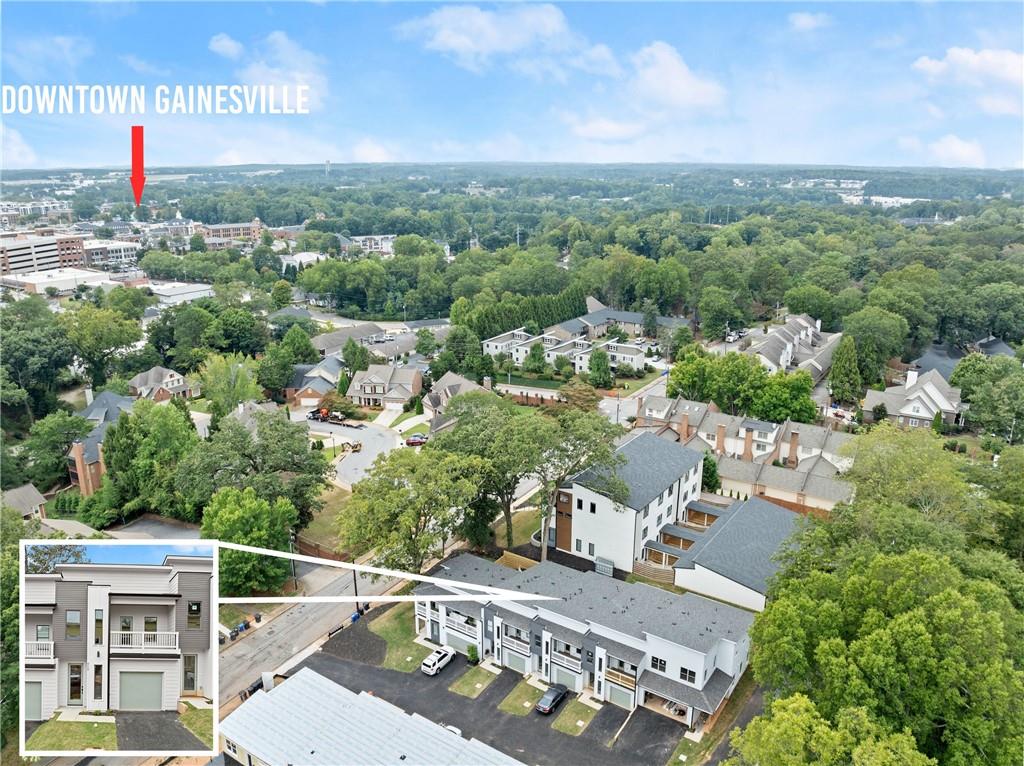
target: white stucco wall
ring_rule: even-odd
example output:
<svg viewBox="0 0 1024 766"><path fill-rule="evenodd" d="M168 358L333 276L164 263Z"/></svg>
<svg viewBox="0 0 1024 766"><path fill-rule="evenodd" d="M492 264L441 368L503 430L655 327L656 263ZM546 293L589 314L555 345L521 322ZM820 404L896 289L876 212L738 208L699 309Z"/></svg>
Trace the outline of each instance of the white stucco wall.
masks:
<svg viewBox="0 0 1024 766"><path fill-rule="evenodd" d="M695 565L693 569L683 568L676 568L674 581L677 586L693 592L755 611L763 611L765 603L765 595L699 565Z"/></svg>

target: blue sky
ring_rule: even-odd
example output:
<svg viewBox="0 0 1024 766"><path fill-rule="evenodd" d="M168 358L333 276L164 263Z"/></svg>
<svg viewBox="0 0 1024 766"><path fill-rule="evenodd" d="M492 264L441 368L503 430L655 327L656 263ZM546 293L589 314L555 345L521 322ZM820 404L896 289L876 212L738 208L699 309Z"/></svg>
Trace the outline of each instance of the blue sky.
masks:
<svg viewBox="0 0 1024 766"><path fill-rule="evenodd" d="M304 83L311 87L315 109L309 116L146 116L147 165L379 161L669 161L1023 167L1024 3L651 3L490 4L366 3L5 3L1 30L4 83ZM11 116L3 127L4 167L127 165L131 117Z"/></svg>
<svg viewBox="0 0 1024 766"><path fill-rule="evenodd" d="M187 544L177 545L161 545L120 543L115 545L99 545L85 544L87 561L93 563L116 564L162 564L164 559L168 555L197 556L212 556L212 546L208 544L200 545Z"/></svg>

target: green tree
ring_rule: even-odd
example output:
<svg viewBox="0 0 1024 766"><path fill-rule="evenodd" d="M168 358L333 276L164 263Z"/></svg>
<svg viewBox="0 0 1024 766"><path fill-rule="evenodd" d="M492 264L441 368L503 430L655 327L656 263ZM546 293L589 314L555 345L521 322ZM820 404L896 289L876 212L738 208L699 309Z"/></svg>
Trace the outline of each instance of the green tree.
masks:
<svg viewBox="0 0 1024 766"><path fill-rule="evenodd" d="M721 487L721 483L715 458L709 451L705 450L703 458L702 475L702 489L709 492L715 492Z"/></svg>
<svg viewBox="0 0 1024 766"><path fill-rule="evenodd" d="M320 360L320 354L313 345L307 333L299 325L293 325L286 333L280 345L290 354L294 364L314 364Z"/></svg>
<svg viewBox="0 0 1024 766"><path fill-rule="evenodd" d="M658 307L651 299L644 302L642 309L643 321L642 327L644 336L648 338L656 338L658 331Z"/></svg>
<svg viewBox="0 0 1024 766"><path fill-rule="evenodd" d="M290 305L292 300L292 286L290 282L282 279L275 282L271 290L271 299L273 306L277 309L281 309Z"/></svg>
<svg viewBox="0 0 1024 766"><path fill-rule="evenodd" d="M205 239L202 234L196 233L191 236L189 240L189 248L190 252L206 252L207 250Z"/></svg>
<svg viewBox="0 0 1024 766"><path fill-rule="evenodd" d="M920 753L912 736L905 732L893 734L874 721L868 710L862 707L846 708L839 714L835 726L821 715L812 701L802 694L796 694L773 702L768 712L756 717L742 731L734 729L731 739L734 755L724 762L724 766L830 766L834 764L856 764L860 766L935 766L936 761Z"/></svg>
<svg viewBox="0 0 1024 766"><path fill-rule="evenodd" d="M124 318L122 314L112 310L98 308L90 304L83 304L78 309L61 315L61 321L76 355L81 359L88 371L94 386L98 387L105 382L112 359L115 353L141 339L141 330L137 322Z"/></svg>
<svg viewBox="0 0 1024 766"><path fill-rule="evenodd" d="M548 367L545 359L543 343L535 342L530 348L522 364L523 371L529 373L541 373Z"/></svg>
<svg viewBox="0 0 1024 766"><path fill-rule="evenodd" d="M595 388L581 379L573 377L559 388L559 392L564 399L566 406L586 412L596 411L602 398Z"/></svg>
<svg viewBox="0 0 1024 766"><path fill-rule="evenodd" d="M201 537L277 551L286 551L289 546L289 537L298 520L298 514L290 502L282 497L272 501L259 497L252 487L242 490L226 486L213 496L203 515ZM288 577L290 566L286 559L232 550L221 550L219 568L221 593L234 596L246 596L256 593L276 593Z"/></svg>
<svg viewBox="0 0 1024 766"><path fill-rule="evenodd" d="M835 350L829 375L829 382L832 398L836 401L842 403L855 403L860 400L863 389L857 358L856 344L853 338L849 336L844 336Z"/></svg>
<svg viewBox="0 0 1024 766"><path fill-rule="evenodd" d="M813 422L817 415L817 407L811 397L814 382L806 371L800 370L791 373L779 371L767 377L748 411L753 417L771 422L782 423L788 419L796 422L809 423Z"/></svg>
<svg viewBox="0 0 1024 766"><path fill-rule="evenodd" d="M31 481L44 490L67 478L67 466L66 457L71 446L74 442L83 438L92 430L93 424L82 417L58 410L35 422L31 427L23 448L23 456L28 459L28 470Z"/></svg>
<svg viewBox="0 0 1024 766"><path fill-rule="evenodd" d="M341 537L346 547L360 550L373 549L375 565L419 573L430 556L437 554L459 525L470 504L477 496L485 461L477 457L441 451L396 450L378 457L368 475L353 486L353 495L340 516Z"/></svg>
<svg viewBox="0 0 1024 766"><path fill-rule="evenodd" d="M596 348L591 351L588 366L588 379L590 384L596 388L603 389L610 389L614 382L607 352L600 348Z"/></svg>
<svg viewBox="0 0 1024 766"><path fill-rule="evenodd" d="M291 382L294 372L294 364L292 354L278 342L270 345L256 364L256 380L260 386L278 395Z"/></svg>
<svg viewBox="0 0 1024 766"><path fill-rule="evenodd" d="M455 418L455 426L439 433L430 444L431 449L479 457L484 461L482 491L493 498L504 517L508 548L513 547L512 507L518 485L536 470L547 449L556 437L558 423L534 410L519 410L512 403L489 393L474 392L452 398L446 410L446 416Z"/></svg>
<svg viewBox="0 0 1024 766"><path fill-rule="evenodd" d="M61 543L49 543L45 545L34 545L26 547L25 570L27 574L56 574L58 565L70 563L89 563L85 547L79 544Z"/></svg>
<svg viewBox="0 0 1024 766"><path fill-rule="evenodd" d="M367 370L369 366L371 357L370 351L365 347L357 343L354 339L350 337L346 340L341 354L347 368L353 373Z"/></svg>
<svg viewBox="0 0 1024 766"><path fill-rule="evenodd" d="M137 321L141 320L146 308L156 302L156 298L147 291L137 288L120 286L116 286L106 293L104 300L105 307L121 314L124 318Z"/></svg>
<svg viewBox="0 0 1024 766"><path fill-rule="evenodd" d="M844 318L843 324L844 336L852 339L855 343L862 382L869 383L881 379L886 361L902 352L909 328L905 319L884 309L874 306L868 306Z"/></svg>
<svg viewBox="0 0 1024 766"><path fill-rule="evenodd" d="M429 328L420 328L416 334L416 341L415 352L426 357L433 355L437 348L437 342L434 335Z"/></svg>
<svg viewBox="0 0 1024 766"><path fill-rule="evenodd" d="M824 325L829 325L832 312L832 305L833 297L828 291L816 285L803 285L789 289L785 292L784 299L788 311L793 314L806 314L815 319L821 319Z"/></svg>
<svg viewBox="0 0 1024 766"><path fill-rule="evenodd" d="M200 367L198 377L203 395L211 403L211 411L217 417L222 417L234 410L239 403L260 398L261 390L256 378L251 360L239 353L222 355L210 355Z"/></svg>
<svg viewBox="0 0 1024 766"><path fill-rule="evenodd" d="M701 297L698 303L698 308L704 338L709 340L723 338L727 326L734 326L742 321L742 315L729 292L717 286L707 286L702 290Z"/></svg>

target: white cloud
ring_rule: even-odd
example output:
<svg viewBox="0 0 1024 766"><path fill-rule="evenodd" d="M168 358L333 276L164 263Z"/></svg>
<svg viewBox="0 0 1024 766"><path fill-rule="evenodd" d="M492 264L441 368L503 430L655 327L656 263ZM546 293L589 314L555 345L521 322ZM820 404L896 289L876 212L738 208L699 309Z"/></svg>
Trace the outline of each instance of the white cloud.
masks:
<svg viewBox="0 0 1024 766"><path fill-rule="evenodd" d="M119 61L126 66L139 74L165 77L170 74L170 70L150 63L132 54L125 54L118 57Z"/></svg>
<svg viewBox="0 0 1024 766"><path fill-rule="evenodd" d="M832 21L830 15L823 13L795 12L789 14L788 19L790 28L795 31L802 32L811 32L831 25Z"/></svg>
<svg viewBox="0 0 1024 766"><path fill-rule="evenodd" d="M534 48L562 50L570 43L571 35L567 21L561 10L552 4L507 6L488 11L472 5L445 6L434 10L425 16L402 23L398 28L399 34L408 39L419 39L425 48L452 57L459 66L474 72L484 71L494 57L522 53Z"/></svg>
<svg viewBox="0 0 1024 766"><path fill-rule="evenodd" d="M976 101L984 113L994 116L1020 116L1022 113L1022 99L1019 93L1015 95L997 95L993 94L980 96Z"/></svg>
<svg viewBox="0 0 1024 766"><path fill-rule="evenodd" d="M689 68L676 48L662 41L656 41L637 52L630 58L635 71L630 83L631 91L649 106L679 110L705 109L715 107L724 102L725 90L715 79L699 77Z"/></svg>
<svg viewBox="0 0 1024 766"><path fill-rule="evenodd" d="M380 163L393 162L397 160L396 154L379 142L371 138L363 138L352 147L351 156L351 161L359 163Z"/></svg>
<svg viewBox="0 0 1024 766"><path fill-rule="evenodd" d="M209 50L225 58L236 60L240 58L244 50L242 44L225 33L219 33L211 37L208 46Z"/></svg>
<svg viewBox="0 0 1024 766"><path fill-rule="evenodd" d="M897 144L899 148L905 151L917 153L921 152L924 148L923 143L919 137L915 136L902 136L897 139Z"/></svg>
<svg viewBox="0 0 1024 766"><path fill-rule="evenodd" d="M981 146L977 141L965 140L953 134L948 134L927 145L931 155L940 165L951 167L985 167L985 154Z"/></svg>
<svg viewBox="0 0 1024 766"><path fill-rule="evenodd" d="M622 73L622 69L614 54L606 44L595 44L569 59L573 66L587 73L615 77L619 77Z"/></svg>
<svg viewBox="0 0 1024 766"><path fill-rule="evenodd" d="M942 119L946 116L941 108L932 102L925 102L925 109L930 117L934 119Z"/></svg>
<svg viewBox="0 0 1024 766"><path fill-rule="evenodd" d="M0 147L2 147L2 167L6 169L19 168L27 168L35 166L37 162L37 156L35 152L24 139L18 130L5 125L0 120Z"/></svg>
<svg viewBox="0 0 1024 766"><path fill-rule="evenodd" d="M324 69L325 61L322 57L302 47L281 30L270 33L260 45L257 56L236 73L244 83L266 85L274 87L305 85L309 87L309 105L312 110L323 106L328 92L328 79Z"/></svg>
<svg viewBox="0 0 1024 766"><path fill-rule="evenodd" d="M877 49L890 50L903 47L906 43L906 38L899 34L890 34L877 38L873 41L872 46Z"/></svg>
<svg viewBox="0 0 1024 766"><path fill-rule="evenodd" d="M913 68L932 78L940 78L948 75L952 80L965 84L977 86L994 83L1001 83L1013 85L1024 85L1024 54L1006 49L984 49L978 50L960 47L950 47L946 52L944 57L940 59L923 56L914 61Z"/></svg>
<svg viewBox="0 0 1024 766"><path fill-rule="evenodd" d="M23 37L4 44L4 53L3 60L6 67L25 80L44 81L48 79L62 79L73 75L78 65L93 53L93 43L88 39L76 36L56 35L57 36Z"/></svg>
<svg viewBox="0 0 1024 766"><path fill-rule="evenodd" d="M579 138L586 140L607 141L621 141L635 138L645 132L646 126L643 122L635 121L625 121L599 116L581 120L573 114L565 113L561 115L563 122L570 126L573 134Z"/></svg>

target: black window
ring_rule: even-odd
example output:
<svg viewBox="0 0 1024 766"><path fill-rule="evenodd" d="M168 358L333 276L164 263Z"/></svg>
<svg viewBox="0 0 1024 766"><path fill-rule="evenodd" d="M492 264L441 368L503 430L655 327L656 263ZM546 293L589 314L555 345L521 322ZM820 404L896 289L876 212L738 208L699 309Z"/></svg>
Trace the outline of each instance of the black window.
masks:
<svg viewBox="0 0 1024 766"><path fill-rule="evenodd" d="M196 691L196 673L197 655L183 655L183 691Z"/></svg>
<svg viewBox="0 0 1024 766"><path fill-rule="evenodd" d="M591 514L596 514L596 505L595 501L590 503L590 507L589 509Z"/></svg>
<svg viewBox="0 0 1024 766"><path fill-rule="evenodd" d="M680 668L680 679L689 683L695 683L696 675L695 671L685 668Z"/></svg>
<svg viewBox="0 0 1024 766"><path fill-rule="evenodd" d="M603 658L598 658L597 663L597 670L600 672L603 668Z"/></svg>
<svg viewBox="0 0 1024 766"><path fill-rule="evenodd" d="M594 543L589 543L588 546L588 555L593 556L595 555L595 547Z"/></svg>
<svg viewBox="0 0 1024 766"><path fill-rule="evenodd" d="M101 700L103 696L102 692L103 686L103 681L102 666L97 664L94 669L94 700Z"/></svg>
<svg viewBox="0 0 1024 766"><path fill-rule="evenodd" d="M79 610L66 610L66 639L75 640L80 638L81 626L81 615Z"/></svg>
<svg viewBox="0 0 1024 766"><path fill-rule="evenodd" d="M655 657L651 657L651 668L663 672L666 670L666 660Z"/></svg>
<svg viewBox="0 0 1024 766"><path fill-rule="evenodd" d="M583 501L581 498L577 498L576 503L576 505L577 509L582 510L583 506Z"/></svg>
<svg viewBox="0 0 1024 766"><path fill-rule="evenodd" d="M103 609L96 609L94 614L95 622L95 629L94 644L102 644L104 640L103 631L104 631L103 624Z"/></svg>
<svg viewBox="0 0 1024 766"><path fill-rule="evenodd" d="M539 647L541 646L542 636L538 634L538 635L534 636L534 642L535 646Z"/></svg>
<svg viewBox="0 0 1024 766"><path fill-rule="evenodd" d="M581 552L582 548L582 543L581 539L577 538L576 541L575 548L577 552Z"/></svg>
<svg viewBox="0 0 1024 766"><path fill-rule="evenodd" d="M187 629L201 629L201 618L202 604L198 601L189 601L187 605Z"/></svg>

